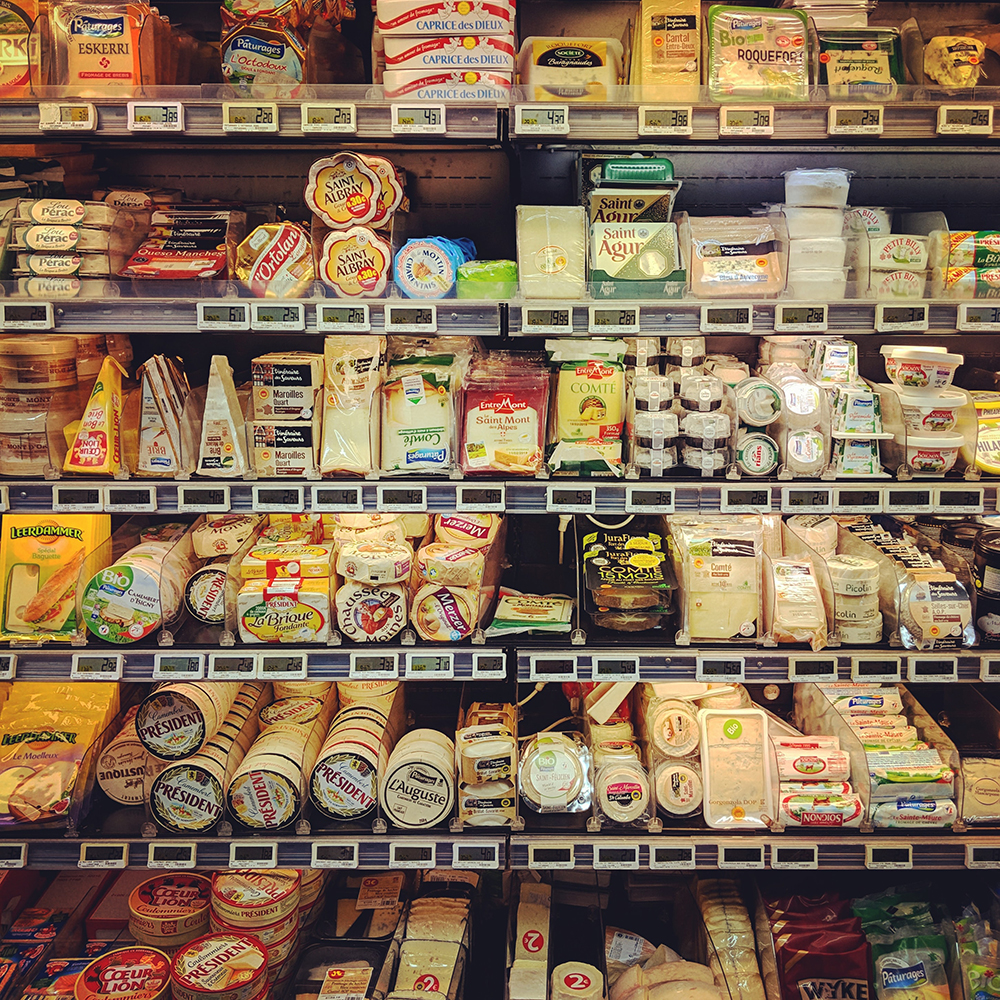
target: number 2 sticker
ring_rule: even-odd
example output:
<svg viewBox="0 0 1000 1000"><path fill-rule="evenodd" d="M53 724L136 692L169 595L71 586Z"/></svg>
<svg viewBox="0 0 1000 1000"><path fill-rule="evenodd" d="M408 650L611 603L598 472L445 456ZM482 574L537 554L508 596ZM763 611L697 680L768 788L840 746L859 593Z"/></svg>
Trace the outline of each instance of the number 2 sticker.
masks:
<svg viewBox="0 0 1000 1000"><path fill-rule="evenodd" d="M542 951L544 944L544 936L540 931L534 930L527 930L522 937L522 945L526 951L533 954Z"/></svg>
<svg viewBox="0 0 1000 1000"><path fill-rule="evenodd" d="M440 992L440 986L438 978L431 974L425 974L415 979L415 988L419 991L436 992Z"/></svg>
<svg viewBox="0 0 1000 1000"><path fill-rule="evenodd" d="M580 991L588 989L591 985L591 981L589 977L581 973L570 973L564 977L564 984L570 989Z"/></svg>

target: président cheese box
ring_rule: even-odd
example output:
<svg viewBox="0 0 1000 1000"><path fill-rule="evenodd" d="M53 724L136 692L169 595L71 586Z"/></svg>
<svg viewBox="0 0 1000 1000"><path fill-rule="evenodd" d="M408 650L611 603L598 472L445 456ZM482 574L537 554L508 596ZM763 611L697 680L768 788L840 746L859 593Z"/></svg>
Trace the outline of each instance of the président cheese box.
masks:
<svg viewBox="0 0 1000 1000"><path fill-rule="evenodd" d="M497 73L472 69L458 70L387 70L383 73L383 84L386 98L414 98L428 100L509 100L512 84L512 74Z"/></svg>
<svg viewBox="0 0 1000 1000"><path fill-rule="evenodd" d="M434 37L387 36L383 41L386 71L419 70L488 69L503 73L513 73L514 67L515 49L512 35L492 36L453 35Z"/></svg>
<svg viewBox="0 0 1000 1000"><path fill-rule="evenodd" d="M514 6L503 0L431 0L425 3L415 3L411 0L377 0L376 25L381 35L452 35L466 33L480 35L510 35L514 27Z"/></svg>

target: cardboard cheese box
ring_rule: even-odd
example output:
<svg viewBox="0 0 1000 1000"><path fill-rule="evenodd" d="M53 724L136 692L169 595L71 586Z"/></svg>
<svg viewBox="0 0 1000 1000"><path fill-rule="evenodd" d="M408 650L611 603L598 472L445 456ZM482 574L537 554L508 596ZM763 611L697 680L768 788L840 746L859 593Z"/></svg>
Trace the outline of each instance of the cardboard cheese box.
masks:
<svg viewBox="0 0 1000 1000"><path fill-rule="evenodd" d="M251 370L253 389L253 416L256 421L288 421L311 420L316 409L318 394L323 386L324 355L305 352L277 352L253 358Z"/></svg>

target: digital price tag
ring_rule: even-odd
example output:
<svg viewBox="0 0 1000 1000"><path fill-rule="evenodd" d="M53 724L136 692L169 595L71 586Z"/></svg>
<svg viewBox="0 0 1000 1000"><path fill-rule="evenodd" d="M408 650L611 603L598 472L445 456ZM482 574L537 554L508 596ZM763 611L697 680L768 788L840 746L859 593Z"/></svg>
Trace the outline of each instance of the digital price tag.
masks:
<svg viewBox="0 0 1000 1000"><path fill-rule="evenodd" d="M900 656L890 656L878 654L869 656L851 656L851 681L858 682L897 683L902 680L902 665Z"/></svg>
<svg viewBox="0 0 1000 1000"><path fill-rule="evenodd" d="M638 135L662 135L689 136L693 134L693 106L654 106L644 105L638 107Z"/></svg>
<svg viewBox="0 0 1000 1000"><path fill-rule="evenodd" d="M957 320L956 325L958 330L964 332L1000 332L1000 307L976 303L961 303L958 307Z"/></svg>
<svg viewBox="0 0 1000 1000"><path fill-rule="evenodd" d="M918 487L912 488L889 486L882 491L883 511L888 514L907 513L932 513L934 509L931 489Z"/></svg>
<svg viewBox="0 0 1000 1000"><path fill-rule="evenodd" d="M878 487L866 488L851 487L847 488L833 488L833 508L835 513L859 514L864 513L880 513L882 509L882 492Z"/></svg>
<svg viewBox="0 0 1000 1000"><path fill-rule="evenodd" d="M210 680L248 681L254 679L256 675L256 655L252 653L209 653L207 677Z"/></svg>
<svg viewBox="0 0 1000 1000"><path fill-rule="evenodd" d="M995 869L1000 868L1000 843L993 842L986 844L967 844L965 850L965 867L969 869Z"/></svg>
<svg viewBox="0 0 1000 1000"><path fill-rule="evenodd" d="M104 511L110 513L134 513L155 512L157 508L157 491L155 486L110 485L104 487L104 498L103 503Z"/></svg>
<svg viewBox="0 0 1000 1000"><path fill-rule="evenodd" d="M836 682L838 678L838 661L836 656L790 656L788 661L789 665L788 674L789 680L793 682Z"/></svg>
<svg viewBox="0 0 1000 1000"><path fill-rule="evenodd" d="M501 484L491 484L482 486L457 485L456 490L456 504L455 508L457 512L494 512L503 513L506 509L505 485Z"/></svg>
<svg viewBox="0 0 1000 1000"><path fill-rule="evenodd" d="M166 132L182 132L184 128L184 108L180 102L143 102L129 101L127 105L127 129L131 132L141 131Z"/></svg>
<svg viewBox="0 0 1000 1000"><path fill-rule="evenodd" d="M958 660L956 656L927 655L909 655L907 659L907 678L911 683L926 682L945 683L958 681Z"/></svg>
<svg viewBox="0 0 1000 1000"><path fill-rule="evenodd" d="M818 855L818 844L808 844L780 845L772 843L770 847L770 868L780 870L812 870L819 868Z"/></svg>
<svg viewBox="0 0 1000 1000"><path fill-rule="evenodd" d="M383 512L423 512L427 510L427 486L377 486L376 510Z"/></svg>
<svg viewBox="0 0 1000 1000"><path fill-rule="evenodd" d="M589 333L602 335L638 334L640 330L640 310L638 306L617 306L589 305Z"/></svg>
<svg viewBox="0 0 1000 1000"><path fill-rule="evenodd" d="M752 487L738 487L722 486L721 491L721 512L726 513L770 513L772 509L772 500L770 488L766 486Z"/></svg>
<svg viewBox="0 0 1000 1000"><path fill-rule="evenodd" d="M55 512L98 512L103 511L104 503L103 490L97 486L89 487L55 485L52 489L52 507Z"/></svg>
<svg viewBox="0 0 1000 1000"><path fill-rule="evenodd" d="M301 332L305 330L305 304L299 303L253 302L251 306L251 327L254 331L263 332Z"/></svg>
<svg viewBox="0 0 1000 1000"><path fill-rule="evenodd" d="M235 841L230 844L229 868L240 869L269 869L278 867L278 844L274 842L259 841L255 839L250 841Z"/></svg>
<svg viewBox="0 0 1000 1000"><path fill-rule="evenodd" d="M696 868L696 845L692 842L681 842L667 841L662 843L658 842L648 842L648 848L649 868L654 870L658 869L667 870L687 870Z"/></svg>
<svg viewBox="0 0 1000 1000"><path fill-rule="evenodd" d="M559 682L576 681L578 668L577 657L573 655L531 654L529 658L529 679L533 682Z"/></svg>
<svg viewBox="0 0 1000 1000"><path fill-rule="evenodd" d="M42 331L51 331L54 327L54 317L52 304L45 302L34 302L28 303L9 302L0 304L0 329L7 331L27 330Z"/></svg>
<svg viewBox="0 0 1000 1000"><path fill-rule="evenodd" d="M197 315L196 325L199 331L205 332L222 331L248 331L250 327L250 314L249 303L240 303L223 300L215 300L196 303Z"/></svg>
<svg viewBox="0 0 1000 1000"><path fill-rule="evenodd" d="M696 659L696 678L699 682L720 683L743 683L745 679L745 658L741 656L711 656L699 655Z"/></svg>
<svg viewBox="0 0 1000 1000"><path fill-rule="evenodd" d="M258 103L224 102L222 108L222 131L229 133L250 132L261 132L276 133L278 129L278 107L276 103Z"/></svg>
<svg viewBox="0 0 1000 1000"><path fill-rule="evenodd" d="M938 487L933 490L933 500L935 512L943 515L966 514L976 514L984 512L984 490L980 487Z"/></svg>
<svg viewBox="0 0 1000 1000"><path fill-rule="evenodd" d="M0 656L0 681L14 680L16 674L17 654L11 653L2 653Z"/></svg>
<svg viewBox="0 0 1000 1000"><path fill-rule="evenodd" d="M546 512L567 514L574 513L596 513L596 488L592 486L555 486L551 485L546 487Z"/></svg>
<svg viewBox="0 0 1000 1000"><path fill-rule="evenodd" d="M765 865L765 858L764 845L733 846L725 844L718 844L718 869L763 869Z"/></svg>
<svg viewBox="0 0 1000 1000"><path fill-rule="evenodd" d="M444 104L422 104L412 105L392 104L390 111L390 129L393 134L418 134L441 135L446 133L446 109Z"/></svg>
<svg viewBox="0 0 1000 1000"><path fill-rule="evenodd" d="M642 486L643 487L626 486L625 509L626 513L647 514L675 513L675 494L673 488Z"/></svg>
<svg viewBox="0 0 1000 1000"><path fill-rule="evenodd" d="M177 489L177 507L179 513L228 513L231 509L230 489L228 485L203 486L179 485Z"/></svg>
<svg viewBox="0 0 1000 1000"><path fill-rule="evenodd" d="M912 845L877 846L872 844L865 844L865 868L872 870L908 870L913 868Z"/></svg>
<svg viewBox="0 0 1000 1000"><path fill-rule="evenodd" d="M304 487L300 485L296 486L259 485L255 484L252 488L252 511L257 512L287 512L296 513L305 511Z"/></svg>
<svg viewBox="0 0 1000 1000"><path fill-rule="evenodd" d="M94 131L99 123L95 105L88 102L76 102L64 104L44 102L38 104L39 114L39 129L43 131Z"/></svg>
<svg viewBox="0 0 1000 1000"><path fill-rule="evenodd" d="M315 869L329 869L333 868L348 869L356 869L359 865L359 846L358 842L340 843L332 843L320 841L312 843L312 850L310 866Z"/></svg>
<svg viewBox="0 0 1000 1000"><path fill-rule="evenodd" d="M781 493L781 509L783 513L832 513L833 505L831 489L819 488L783 487Z"/></svg>
<svg viewBox="0 0 1000 1000"><path fill-rule="evenodd" d="M595 843L593 850L593 860L592 865L595 870L639 870L639 844L605 844Z"/></svg>
<svg viewBox="0 0 1000 1000"><path fill-rule="evenodd" d="M568 104L547 104L524 104L514 105L514 132L519 135L567 135L570 129Z"/></svg>
<svg viewBox="0 0 1000 1000"><path fill-rule="evenodd" d="M883 333L925 331L929 330L929 310L926 303L911 305L894 305L883 303L877 303L875 314L875 330Z"/></svg>
<svg viewBox="0 0 1000 1000"><path fill-rule="evenodd" d="M825 332L828 328L828 306L824 304L811 304L791 303L789 304L776 304L775 309L774 331L778 333L818 333Z"/></svg>
<svg viewBox="0 0 1000 1000"><path fill-rule="evenodd" d="M386 333L420 333L431 334L437 332L437 306L433 304L423 304L419 305L386 305L384 312L384 328Z"/></svg>
<svg viewBox="0 0 1000 1000"><path fill-rule="evenodd" d="M13 869L26 867L27 861L28 845L25 843L4 842L0 844L0 869Z"/></svg>
<svg viewBox="0 0 1000 1000"><path fill-rule="evenodd" d="M146 867L156 869L174 869L187 870L196 868L197 846L192 842L178 843L173 841L159 842L154 841L149 844Z"/></svg>
<svg viewBox="0 0 1000 1000"><path fill-rule="evenodd" d="M406 652L405 679L450 680L454 678L454 653L450 652Z"/></svg>
<svg viewBox="0 0 1000 1000"><path fill-rule="evenodd" d="M301 128L304 133L355 133L357 129L356 104L350 103L304 102L301 106Z"/></svg>
<svg viewBox="0 0 1000 1000"><path fill-rule="evenodd" d="M503 652L473 652L472 680L502 680L506 678L506 658Z"/></svg>
<svg viewBox="0 0 1000 1000"><path fill-rule="evenodd" d="M306 653L293 653L285 652L279 653L262 652L257 654L257 661L256 674L258 680L273 681L304 680L308 675L308 657Z"/></svg>
<svg viewBox="0 0 1000 1000"><path fill-rule="evenodd" d="M315 512L362 512L364 508L362 487L356 486L313 485L311 489L310 509Z"/></svg>
<svg viewBox="0 0 1000 1000"><path fill-rule="evenodd" d="M153 680L198 680L204 676L205 666L205 654L199 653L185 653L181 654L167 653L155 653L154 658L154 663L152 676Z"/></svg>
<svg viewBox="0 0 1000 1000"><path fill-rule="evenodd" d="M322 333L367 332L371 330L371 320L369 304L332 305L320 304L317 308L317 331Z"/></svg>
<svg viewBox="0 0 1000 1000"><path fill-rule="evenodd" d="M532 307L524 307L522 311L523 318L522 329L533 334L544 334L573 335L573 312L571 307L542 308Z"/></svg>
<svg viewBox="0 0 1000 1000"><path fill-rule="evenodd" d="M454 842L452 853L452 868L458 870L495 870L502 867L500 862L502 846L500 842L493 842L486 844L475 842L470 843Z"/></svg>
<svg viewBox="0 0 1000 1000"><path fill-rule="evenodd" d="M435 869L436 865L436 844L432 842L426 843L414 843L407 841L390 842L389 867L393 869Z"/></svg>
<svg viewBox="0 0 1000 1000"><path fill-rule="evenodd" d="M707 334L736 333L749 334L753 332L753 306L747 305L717 306L702 305L700 316L700 329L702 333Z"/></svg>
<svg viewBox="0 0 1000 1000"><path fill-rule="evenodd" d="M528 843L528 868L538 870L574 869L575 865L574 844L543 845L538 843Z"/></svg>
<svg viewBox="0 0 1000 1000"><path fill-rule="evenodd" d="M984 682L1000 682L1000 658L983 657L980 662L980 680Z"/></svg>
<svg viewBox="0 0 1000 1000"><path fill-rule="evenodd" d="M993 106L984 104L964 104L960 105L943 105L938 108L936 127L937 134L948 135L990 135L993 131Z"/></svg>
<svg viewBox="0 0 1000 1000"><path fill-rule="evenodd" d="M123 869L128 867L129 851L129 844L125 842L119 842L111 843L99 842L97 843L81 843L77 867L83 869Z"/></svg>
<svg viewBox="0 0 1000 1000"><path fill-rule="evenodd" d="M719 115L719 136L771 136L774 132L774 106L763 106L751 107L721 107Z"/></svg>
<svg viewBox="0 0 1000 1000"><path fill-rule="evenodd" d="M120 681L123 675L125 655L121 653L72 653L70 679L94 681Z"/></svg>
<svg viewBox="0 0 1000 1000"><path fill-rule="evenodd" d="M879 105L860 105L831 106L828 111L827 131L829 136L856 135L881 135L883 131L884 107Z"/></svg>
<svg viewBox="0 0 1000 1000"><path fill-rule="evenodd" d="M640 682L640 664L638 656L607 656L595 654L592 659L592 681L599 683L606 682Z"/></svg>
<svg viewBox="0 0 1000 1000"><path fill-rule="evenodd" d="M349 680L388 680L397 679L399 675L398 653L364 653L350 652L349 675Z"/></svg>

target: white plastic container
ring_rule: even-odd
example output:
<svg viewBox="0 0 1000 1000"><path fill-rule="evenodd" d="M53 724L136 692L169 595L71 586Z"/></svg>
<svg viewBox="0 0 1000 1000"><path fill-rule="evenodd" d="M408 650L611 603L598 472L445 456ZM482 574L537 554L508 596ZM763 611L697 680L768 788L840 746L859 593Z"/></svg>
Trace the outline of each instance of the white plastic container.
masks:
<svg viewBox="0 0 1000 1000"><path fill-rule="evenodd" d="M870 236L888 236L891 232L893 209L878 206L872 207L849 207L844 217L845 231L866 232Z"/></svg>
<svg viewBox="0 0 1000 1000"><path fill-rule="evenodd" d="M907 434L928 435L936 435L952 432L957 422L957 410L966 402L967 398L964 393L957 390L946 390L938 394L906 392L895 385L891 387L898 397Z"/></svg>
<svg viewBox="0 0 1000 1000"><path fill-rule="evenodd" d="M816 238L796 238L789 241L788 266L790 270L840 268L844 266L847 248L846 240L842 237L820 237Z"/></svg>
<svg viewBox="0 0 1000 1000"><path fill-rule="evenodd" d="M929 346L923 347L892 345L883 345L879 351L884 356L886 372L891 382L905 391L920 390L940 390L951 386L957 367L964 362L964 355L948 353L945 348Z"/></svg>
<svg viewBox="0 0 1000 1000"><path fill-rule="evenodd" d="M799 168L784 172L785 182L785 201L788 206L818 206L845 208L847 204L850 182L853 172L839 167L827 168Z"/></svg>
<svg viewBox="0 0 1000 1000"><path fill-rule="evenodd" d="M785 216L789 239L831 237L842 237L844 229L844 209L825 207L809 207L786 204L769 206L773 209L782 211Z"/></svg>
<svg viewBox="0 0 1000 1000"><path fill-rule="evenodd" d="M915 475L943 476L954 467L964 440L963 434L949 432L924 435L907 435L905 441L906 463Z"/></svg>
<svg viewBox="0 0 1000 1000"><path fill-rule="evenodd" d="M867 283L870 296L879 299L919 299L924 297L926 289L927 272L900 269L888 271L884 270L868 270L858 268L858 285L863 289Z"/></svg>
<svg viewBox="0 0 1000 1000"><path fill-rule="evenodd" d="M849 268L843 267L835 268L790 270L788 277L788 294L800 299L827 302L845 299Z"/></svg>

